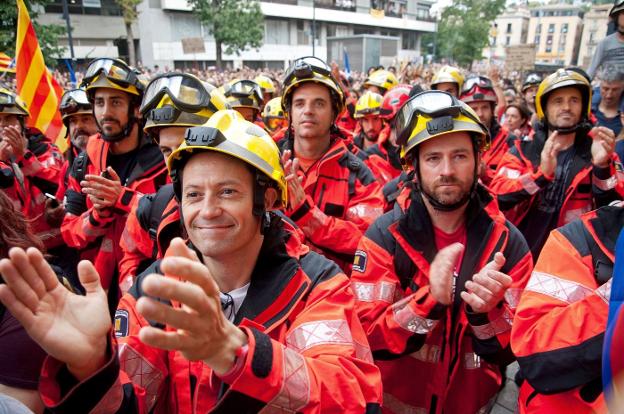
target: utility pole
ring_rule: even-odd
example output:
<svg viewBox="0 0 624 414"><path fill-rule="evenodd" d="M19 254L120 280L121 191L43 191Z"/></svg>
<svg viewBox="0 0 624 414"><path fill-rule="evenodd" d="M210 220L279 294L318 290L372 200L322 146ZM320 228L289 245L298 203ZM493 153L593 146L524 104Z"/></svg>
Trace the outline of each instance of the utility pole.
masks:
<svg viewBox="0 0 624 414"><path fill-rule="evenodd" d="M70 19L67 0L62 0L63 8L63 18L65 19L67 28L68 40L72 65L75 59L71 29Z"/></svg>
<svg viewBox="0 0 624 414"><path fill-rule="evenodd" d="M315 47L316 27L315 8L315 0L312 0L313 17L312 20L312 31L311 29L312 37L312 55L315 56Z"/></svg>

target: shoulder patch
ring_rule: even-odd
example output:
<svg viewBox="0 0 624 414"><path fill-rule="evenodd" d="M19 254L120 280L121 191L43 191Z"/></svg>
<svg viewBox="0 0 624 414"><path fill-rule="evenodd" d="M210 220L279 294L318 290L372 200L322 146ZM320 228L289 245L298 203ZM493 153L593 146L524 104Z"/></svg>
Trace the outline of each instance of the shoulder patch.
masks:
<svg viewBox="0 0 624 414"><path fill-rule="evenodd" d="M114 329L116 338L128 336L129 330L129 315L127 311L122 309L118 309L115 313L114 324Z"/></svg>
<svg viewBox="0 0 624 414"><path fill-rule="evenodd" d="M361 250L357 250L354 257L353 268L352 266L353 271L357 271L362 273L365 272L367 263L367 253Z"/></svg>

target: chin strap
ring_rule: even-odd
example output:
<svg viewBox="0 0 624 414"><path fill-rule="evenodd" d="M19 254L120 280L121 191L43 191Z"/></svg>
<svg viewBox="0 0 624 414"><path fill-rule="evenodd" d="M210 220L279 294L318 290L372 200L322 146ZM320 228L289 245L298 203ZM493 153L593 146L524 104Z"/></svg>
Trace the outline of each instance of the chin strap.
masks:
<svg viewBox="0 0 624 414"><path fill-rule="evenodd" d="M571 127L564 128L556 126L547 121L547 125L548 130L552 131L556 131L561 134L582 133L588 133L592 129L593 125L588 120L584 120Z"/></svg>

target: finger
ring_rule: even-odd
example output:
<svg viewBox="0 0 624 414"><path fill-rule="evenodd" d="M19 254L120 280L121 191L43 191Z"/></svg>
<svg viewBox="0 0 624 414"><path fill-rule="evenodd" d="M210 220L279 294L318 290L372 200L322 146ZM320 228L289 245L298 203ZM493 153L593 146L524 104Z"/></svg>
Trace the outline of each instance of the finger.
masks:
<svg viewBox="0 0 624 414"><path fill-rule="evenodd" d="M498 270L500 270L504 265L506 260L505 257L502 252L496 252L494 256L493 260L486 264L485 269Z"/></svg>
<svg viewBox="0 0 624 414"><path fill-rule="evenodd" d="M35 248L30 247L26 252L31 263L46 291L50 291L56 288L60 283L56 274L56 273L45 259L42 252Z"/></svg>
<svg viewBox="0 0 624 414"><path fill-rule="evenodd" d="M603 141L600 142L601 145L607 153L609 153L613 152L613 145L610 143L603 140Z"/></svg>
<svg viewBox="0 0 624 414"><path fill-rule="evenodd" d="M34 313L36 312L39 302L39 298L35 292L24 279L11 260L6 258L1 260L0 261L0 271L6 284L8 285L17 299L30 309Z"/></svg>
<svg viewBox="0 0 624 414"><path fill-rule="evenodd" d="M282 155L281 161L284 166L286 169L285 164L290 160L291 156L291 150L285 150Z"/></svg>
<svg viewBox="0 0 624 414"><path fill-rule="evenodd" d="M121 182L120 178L116 172L111 166L107 167L107 170L110 175L112 181L116 181Z"/></svg>
<svg viewBox="0 0 624 414"><path fill-rule="evenodd" d="M295 173L299 171L301 167L300 166L300 161L298 158L294 158L292 168L293 173Z"/></svg>
<svg viewBox="0 0 624 414"><path fill-rule="evenodd" d="M0 283L0 301L19 322L25 327L31 327L35 325L35 314L17 298L9 286Z"/></svg>
<svg viewBox="0 0 624 414"><path fill-rule="evenodd" d="M497 271L489 270L487 273L487 277L493 280L494 280L498 283L504 288L502 289L507 289L513 283L513 279L508 275L504 273Z"/></svg>
<svg viewBox="0 0 624 414"><path fill-rule="evenodd" d="M495 279L488 276L487 274L481 273L474 275L471 282L485 288L494 295L496 296L500 294L504 291L503 285ZM466 285L468 287L468 281Z"/></svg>
<svg viewBox="0 0 624 414"><path fill-rule="evenodd" d="M559 134L558 131L554 131L548 138L548 140L552 142L554 140L558 137Z"/></svg>
<svg viewBox="0 0 624 414"><path fill-rule="evenodd" d="M454 266L457 264L458 260L464 249L463 244L457 242L443 248L439 251L435 258Z"/></svg>
<svg viewBox="0 0 624 414"><path fill-rule="evenodd" d="M183 239L179 237L175 237L170 243L170 245L166 252L165 257L173 256L184 257L197 262L200 262L196 252L188 247Z"/></svg>
<svg viewBox="0 0 624 414"><path fill-rule="evenodd" d="M146 277L143 281L141 287L148 295L159 298L171 301L176 301L189 307L198 313L202 315L207 313L211 313L212 309L210 305L210 301L200 286L192 283L186 283L169 278L154 274Z"/></svg>
<svg viewBox="0 0 624 414"><path fill-rule="evenodd" d="M151 326L143 326L139 332L139 339L144 343L150 346L166 350L179 350L184 349L189 342L190 338L186 335L184 333L171 331L167 331Z"/></svg>
<svg viewBox="0 0 624 414"><path fill-rule="evenodd" d="M494 295L491 291L480 284L472 281L467 281L465 286L469 293L475 294L477 296L481 298L484 302L488 303L494 300Z"/></svg>
<svg viewBox="0 0 624 414"><path fill-rule="evenodd" d="M178 308L178 309L147 297L142 297L137 301L136 308L139 313L148 320L155 321L167 326L192 332L197 332L197 327L198 323L196 318L202 318L206 315L193 314ZM157 277L163 278L164 277L155 275Z"/></svg>
<svg viewBox="0 0 624 414"><path fill-rule="evenodd" d="M200 286L207 296L214 296L219 294L219 289L216 283L212 277L207 267L201 263L189 259L184 257L166 257L161 262L161 269L164 274L169 275L186 280Z"/></svg>
<svg viewBox="0 0 624 414"><path fill-rule="evenodd" d="M479 313L486 305L485 301L478 296L473 293L465 292L467 291L463 291L459 294L463 301L472 308L475 312Z"/></svg>
<svg viewBox="0 0 624 414"><path fill-rule="evenodd" d="M100 277L97 271L94 266L89 260L83 260L79 262L77 267L79 279L85 290L87 296L89 296L97 293L103 291L100 281Z"/></svg>
<svg viewBox="0 0 624 414"><path fill-rule="evenodd" d="M46 293L46 288L41 278L30 259L28 252L21 249L11 249L8 254L15 268L19 273L25 282L27 283L40 300ZM31 248L31 254L38 249Z"/></svg>

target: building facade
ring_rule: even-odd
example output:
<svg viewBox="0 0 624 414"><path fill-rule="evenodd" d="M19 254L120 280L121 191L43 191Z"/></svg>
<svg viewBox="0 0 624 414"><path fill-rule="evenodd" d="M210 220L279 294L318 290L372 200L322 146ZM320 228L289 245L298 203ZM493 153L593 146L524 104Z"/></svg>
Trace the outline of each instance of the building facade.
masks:
<svg viewBox="0 0 624 414"><path fill-rule="evenodd" d="M506 55L506 47L511 46L525 44L527 43L527 39L530 16L530 10L524 5L520 5L507 8L504 13L495 20L494 25L490 32L490 46L484 50L484 57L497 60L504 60Z"/></svg>
<svg viewBox="0 0 624 414"><path fill-rule="evenodd" d="M527 41L536 45L536 63L566 66L577 64L580 43L583 27L583 12L580 7L566 4L555 4L532 9L529 24Z"/></svg>
<svg viewBox="0 0 624 414"><path fill-rule="evenodd" d="M613 4L603 4L601 5L593 5L584 17L584 26L582 38L581 37L578 65L586 69L589 67L597 45L607 34L609 19L609 12Z"/></svg>
<svg viewBox="0 0 624 414"><path fill-rule="evenodd" d="M420 39L422 34L435 31L436 25L429 12L435 0L266 0L260 2L264 20L264 34L263 45L258 49L247 50L238 55L223 55L223 62L230 67L260 67L283 68L295 57L313 54L325 60L328 56L328 39L364 35L395 38L397 60L416 60L420 55ZM199 65L204 67L214 65L216 60L215 43L207 27L202 25L185 0L144 0L137 8L139 14L138 21L132 26L138 60L143 66L173 69ZM68 0L75 57L79 63L98 57L114 57L127 58L126 30L120 10L114 0ZM53 0L38 19L41 23L65 25L62 12L62 0ZM68 46L68 36L60 36L60 45ZM191 51L185 46L191 43L196 46ZM64 58L69 58L70 54L67 48Z"/></svg>

